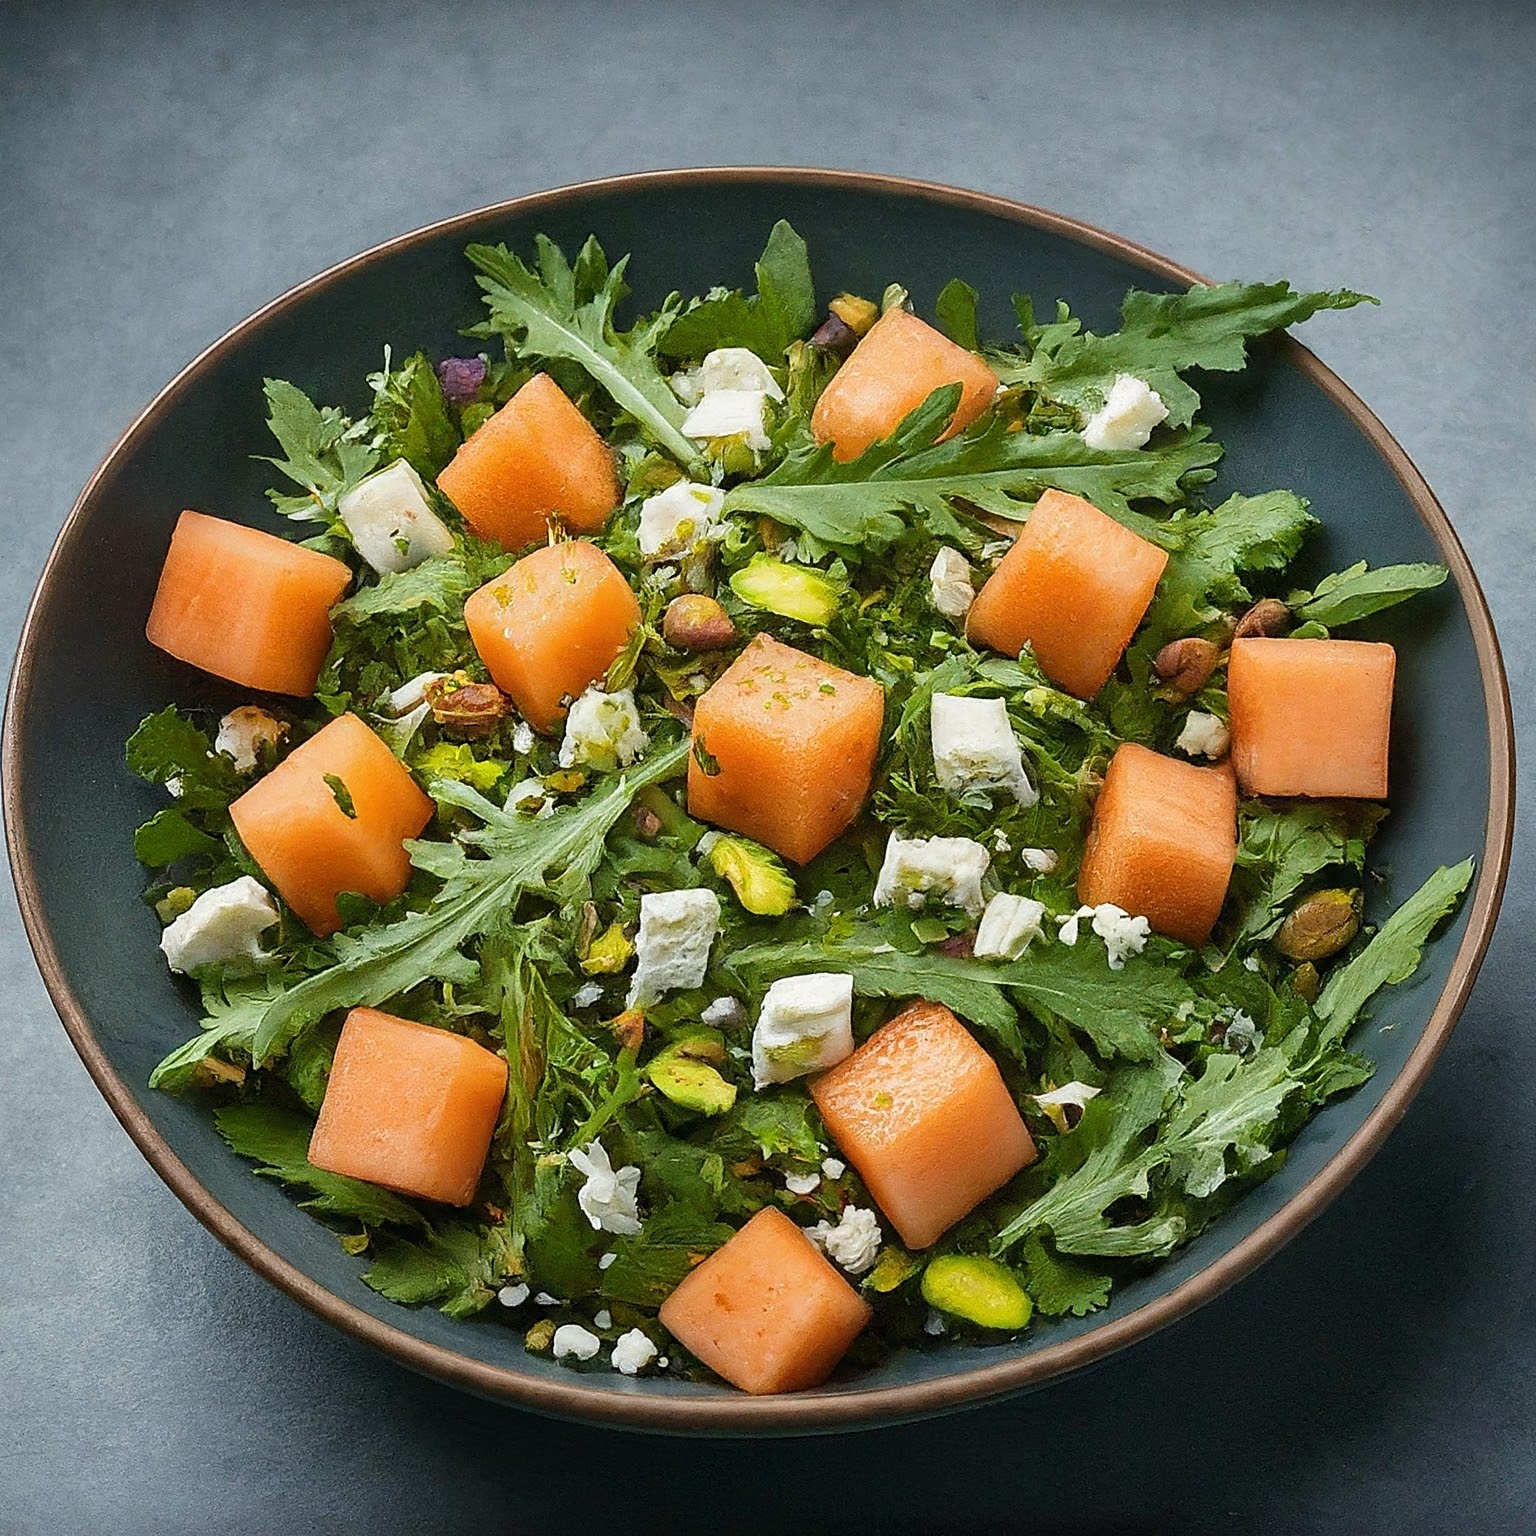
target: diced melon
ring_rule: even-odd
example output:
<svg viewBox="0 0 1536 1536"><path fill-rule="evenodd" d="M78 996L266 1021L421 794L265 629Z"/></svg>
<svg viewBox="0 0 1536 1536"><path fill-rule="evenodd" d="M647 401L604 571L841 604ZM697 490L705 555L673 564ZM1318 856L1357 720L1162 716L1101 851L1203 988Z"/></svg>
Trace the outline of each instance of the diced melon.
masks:
<svg viewBox="0 0 1536 1536"><path fill-rule="evenodd" d="M430 1200L463 1207L473 1199L504 1099L508 1075L507 1061L469 1038L361 1006L350 1010L339 1037L323 1104L310 1141L307 1157L312 1166Z"/></svg>
<svg viewBox="0 0 1536 1536"><path fill-rule="evenodd" d="M1085 699L1093 697L1109 678L1148 609L1169 556L1080 497L1049 489L1040 497L1017 539L977 595L966 621L970 640L1015 658L1028 643L1045 675L1068 692Z"/></svg>
<svg viewBox="0 0 1536 1536"><path fill-rule="evenodd" d="M640 605L621 572L607 555L588 541L567 541L535 550L471 595L465 607L465 619L473 644L496 684L513 699L526 719L539 731L551 731L565 715L567 704L603 675L623 650L641 617Z"/></svg>
<svg viewBox="0 0 1536 1536"><path fill-rule="evenodd" d="M410 863L402 842L419 834L431 818L434 805L384 743L356 715L344 714L329 723L232 803L229 814L246 849L293 910L316 933L325 937L341 926L335 898L342 892L359 893L382 903L397 897L410 879Z"/></svg>
<svg viewBox="0 0 1536 1536"><path fill-rule="evenodd" d="M329 611L347 589L352 574L344 562L259 530L189 510L182 512L173 533L146 628L149 641L169 654L215 675L249 687L296 696L311 695L332 639Z"/></svg>
<svg viewBox="0 0 1536 1536"><path fill-rule="evenodd" d="M692 727L694 750L688 767L689 814L755 839L799 864L814 858L856 819L869 792L884 714L884 693L879 683L837 667L760 633L697 702Z"/></svg>
<svg viewBox="0 0 1536 1536"><path fill-rule="evenodd" d="M1035 1145L995 1062L946 1006L926 1001L913 1003L877 1031L847 1059L810 1083L810 1092L839 1151L858 1171L876 1202L909 1248L925 1248L1036 1158Z"/></svg>
<svg viewBox="0 0 1536 1536"><path fill-rule="evenodd" d="M1236 787L1229 767L1197 767L1132 743L1120 745L1109 766L1097 801L1078 880L1079 899L1090 906L1108 902L1147 919L1153 930L1195 946L1207 941L1225 899L1236 853Z"/></svg>
<svg viewBox="0 0 1536 1536"><path fill-rule="evenodd" d="M945 435L950 436L971 424L989 405L997 392L998 378L982 360L906 310L895 307L885 313L863 337L820 396L812 416L812 431L819 442L832 442L834 458L846 462L859 456L876 440L890 435L905 417L938 388L958 382L962 387L961 399Z"/></svg>
<svg viewBox="0 0 1536 1536"><path fill-rule="evenodd" d="M1228 676L1232 761L1244 790L1253 794L1323 798L1386 798L1395 652L1390 644L1333 639L1251 638L1233 641Z"/></svg>
<svg viewBox="0 0 1536 1536"><path fill-rule="evenodd" d="M823 1383L871 1317L872 1310L788 1216L769 1206L752 1217L726 1244L707 1257L681 1282L660 1308L660 1321L683 1346L726 1380L754 1395L803 1390Z"/></svg>
<svg viewBox="0 0 1536 1536"><path fill-rule="evenodd" d="M436 481L476 533L513 551L546 537L551 517L575 531L592 532L602 528L621 498L611 453L595 429L548 374L537 374L463 443Z"/></svg>

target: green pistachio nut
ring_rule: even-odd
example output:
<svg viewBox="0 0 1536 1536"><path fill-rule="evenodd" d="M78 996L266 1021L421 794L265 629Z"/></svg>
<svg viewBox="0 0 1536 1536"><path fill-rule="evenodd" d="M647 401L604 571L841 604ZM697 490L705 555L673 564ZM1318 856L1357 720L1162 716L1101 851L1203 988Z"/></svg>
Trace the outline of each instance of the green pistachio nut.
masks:
<svg viewBox="0 0 1536 1536"><path fill-rule="evenodd" d="M1287 958L1300 962L1316 962L1331 957L1348 945L1358 932L1361 924L1361 891L1334 889L1317 892L1301 901L1284 920L1274 939L1275 947Z"/></svg>
<svg viewBox="0 0 1536 1536"><path fill-rule="evenodd" d="M923 1298L935 1309L988 1329L1011 1331L1022 1329L1029 1322L1033 1308L1032 1301L1009 1269L992 1259L974 1255L948 1255L932 1259L924 1272L921 1287Z"/></svg>
<svg viewBox="0 0 1536 1536"><path fill-rule="evenodd" d="M750 606L817 627L825 627L836 614L845 586L819 569L782 561L760 553L730 578L730 586L735 595Z"/></svg>

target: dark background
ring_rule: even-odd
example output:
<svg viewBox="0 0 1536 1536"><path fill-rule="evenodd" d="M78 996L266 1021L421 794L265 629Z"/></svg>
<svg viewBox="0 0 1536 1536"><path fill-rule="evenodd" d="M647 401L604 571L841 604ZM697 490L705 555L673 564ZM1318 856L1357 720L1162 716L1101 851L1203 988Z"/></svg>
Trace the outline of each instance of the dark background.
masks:
<svg viewBox="0 0 1536 1536"><path fill-rule="evenodd" d="M1300 287L1353 286L1381 296L1382 309L1318 317L1304 337L1381 415L1437 489L1489 591L1522 726L1536 646L1531 600L1536 411L1530 303L1536 219L1536 11L1517 4L872 4L300 5L32 5L0 0L0 654L9 655L42 560L80 485L140 407L190 357L270 296L381 238L478 205L586 177L679 164L802 163L912 174L1013 196L1097 223L1216 277L1288 277ZM1009 1404L918 1426L821 1441L671 1442L549 1423L420 1381L313 1320L228 1256L159 1183L98 1098L47 1003L9 898L0 911L0 1532L744 1530L1528 1531L1536 1528L1531 1110L1536 1068L1524 982L1533 890L1520 841L1500 929L1456 1037L1400 1129L1341 1200L1278 1257L1203 1312L1093 1372Z"/></svg>

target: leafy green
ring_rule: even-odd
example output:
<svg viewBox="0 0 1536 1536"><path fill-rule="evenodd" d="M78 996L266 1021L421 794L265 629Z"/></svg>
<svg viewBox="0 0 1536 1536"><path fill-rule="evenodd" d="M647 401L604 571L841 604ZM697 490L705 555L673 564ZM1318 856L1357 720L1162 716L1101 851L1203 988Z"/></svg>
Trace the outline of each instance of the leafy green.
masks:
<svg viewBox="0 0 1536 1536"><path fill-rule="evenodd" d="M312 1167L306 1154L314 1123L303 1115L264 1103L228 1105L215 1111L214 1118L220 1134L233 1151L260 1164L255 1173L310 1192L303 1207L331 1215L354 1218L370 1225L421 1226L424 1218L405 1200L375 1185Z"/></svg>
<svg viewBox="0 0 1536 1536"><path fill-rule="evenodd" d="M164 710L143 720L130 737L126 749L127 766L134 774L154 784L174 786L178 803L184 809L221 811L246 788L231 759L213 751L210 736L173 705ZM150 839L157 842L167 833L148 833Z"/></svg>
<svg viewBox="0 0 1536 1536"><path fill-rule="evenodd" d="M268 974L235 978L223 977L201 983L204 1014L200 1033L168 1054L151 1073L150 1087L180 1093L199 1085L202 1080L201 1064L211 1055L236 1061L248 1057L262 1015L268 1005L282 993L285 983L278 974Z"/></svg>
<svg viewBox="0 0 1536 1536"><path fill-rule="evenodd" d="M336 962L284 993L266 1009L252 1049L258 1064L282 1049L302 1025L336 1008L382 1003L431 977L462 976L468 963L459 946L483 933L527 893L546 895L566 907L579 902L603 853L603 840L642 786L672 777L686 760L686 741L657 751L649 760L576 805L560 808L547 818L529 818L498 808L466 784L440 780L432 788L440 803L466 812L480 824L462 832L454 844L416 840L407 844L413 865L444 882L430 906L356 936L340 934L333 940Z"/></svg>
<svg viewBox="0 0 1536 1536"><path fill-rule="evenodd" d="M805 243L787 222L780 220L774 225L765 248L755 267L758 294L749 298L737 290L716 293L691 305L671 321L659 344L659 350L668 357L697 359L720 347L746 347L771 364L779 364L791 343L808 335L816 320L815 291Z"/></svg>
<svg viewBox="0 0 1536 1536"><path fill-rule="evenodd" d="M387 1237L375 1242L373 1262L361 1277L371 1288L390 1299L405 1305L437 1304L449 1317L466 1318L488 1307L499 1288L518 1273L506 1230L501 1227L472 1227L457 1221L434 1228L419 1242Z"/></svg>
<svg viewBox="0 0 1536 1536"><path fill-rule="evenodd" d="M136 830L134 838L134 853L139 862L151 868L166 866L184 858L193 857L218 858L224 853L224 844L193 825L179 808L171 807L162 810Z"/></svg>
<svg viewBox="0 0 1536 1536"><path fill-rule="evenodd" d="M1027 1287L1038 1311L1044 1316L1055 1317L1067 1315L1084 1316L1108 1302L1113 1281L1109 1275L1054 1253L1040 1233L1036 1231L1026 1240L1020 1255L1028 1278Z"/></svg>
<svg viewBox="0 0 1536 1536"><path fill-rule="evenodd" d="M279 444L281 456L264 458L305 491L304 497L268 491L275 508L291 519L337 525L339 499L379 464L379 452L368 439L368 420L355 424L335 406L318 407L299 389L289 381L267 378L264 382L269 428Z"/></svg>
<svg viewBox="0 0 1536 1536"><path fill-rule="evenodd" d="M1197 285L1182 293L1154 294L1132 289L1121 307L1122 328L1108 336L1086 332L1062 305L1054 322L1037 325L1029 301L1016 299L1025 344L1018 353L997 352L991 360L1004 384L1035 387L1050 398L1089 413L1102 403L1119 372L1138 376L1160 395L1169 412L1167 426L1175 428L1189 424L1199 403L1199 395L1179 376L1185 370L1238 371L1245 365L1247 341L1300 322L1322 309L1343 309L1376 299L1350 291L1296 293L1286 282L1254 284L1231 282L1212 286Z"/></svg>
<svg viewBox="0 0 1536 1536"><path fill-rule="evenodd" d="M477 278L491 318L471 334L502 336L512 355L571 361L579 367L660 446L686 466L698 458L697 447L679 430L686 413L654 361L654 349L672 318L667 313L627 333L616 330L612 315L629 291L623 279L627 256L611 268L594 236L585 243L573 266L554 243L542 235L537 238L537 270L532 269L504 245L470 244L465 254L481 275Z"/></svg>
<svg viewBox="0 0 1536 1536"><path fill-rule="evenodd" d="M907 508L946 529L953 521L955 500L1003 517L1020 518L1044 489L1054 487L1080 495L1139 530L1149 520L1135 517L1128 502L1145 498L1171 505L1183 500L1183 480L1215 463L1221 452L1202 429L1173 435L1157 451L1099 451L1071 432L1040 435L1010 430L1005 420L986 417L953 439L939 441L959 401L960 385L937 389L894 430L850 462L837 463L830 444L794 449L764 477L734 486L726 496L725 511L756 513L805 532L828 549L860 561L878 555L902 534L906 525L898 510Z"/></svg>
<svg viewBox="0 0 1536 1536"><path fill-rule="evenodd" d="M957 278L952 280L940 291L935 304L935 316L946 334L960 346L973 351L980 350L977 314L978 292L969 284Z"/></svg>
<svg viewBox="0 0 1536 1536"><path fill-rule="evenodd" d="M1364 561L1326 577L1310 592L1292 592L1286 601L1299 619L1332 628L1342 627L1394 606L1422 592L1438 588L1448 577L1448 568L1435 564L1406 564L1370 569Z"/></svg>
<svg viewBox="0 0 1536 1536"><path fill-rule="evenodd" d="M385 369L367 377L374 394L372 417L381 463L404 459L423 477L432 481L456 453L462 439L452 417L435 369L424 352L413 353L396 370L391 368L389 349L385 348Z"/></svg>

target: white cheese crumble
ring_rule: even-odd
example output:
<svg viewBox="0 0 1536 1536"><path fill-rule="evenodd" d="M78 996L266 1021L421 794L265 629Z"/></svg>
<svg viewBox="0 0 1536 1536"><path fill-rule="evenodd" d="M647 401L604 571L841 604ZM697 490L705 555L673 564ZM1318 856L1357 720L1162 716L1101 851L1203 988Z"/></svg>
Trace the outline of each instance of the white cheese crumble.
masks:
<svg viewBox="0 0 1536 1536"><path fill-rule="evenodd" d="M953 795L972 790L1005 790L1022 807L1035 806L1039 797L1024 768L1020 744L1009 721L1004 700L977 698L935 693L931 707L931 743L936 775L941 787Z"/></svg>
<svg viewBox="0 0 1536 1536"><path fill-rule="evenodd" d="M1024 867L1032 872L1048 874L1054 872L1060 862L1057 853L1053 850L1041 848L1024 848L1019 850L1019 858Z"/></svg>
<svg viewBox="0 0 1536 1536"><path fill-rule="evenodd" d="M1122 971L1126 959L1143 952L1150 934L1150 922L1144 917L1131 915L1114 903L1104 903L1097 906L1083 906L1070 915L1055 919L1060 926L1059 941L1071 947L1078 940L1080 920L1091 917L1092 931L1105 941L1110 970Z"/></svg>
<svg viewBox="0 0 1536 1536"><path fill-rule="evenodd" d="M823 1159L821 1166L822 1175L827 1179L834 1181L841 1178L846 1171L846 1163L836 1158L828 1157Z"/></svg>
<svg viewBox="0 0 1536 1536"><path fill-rule="evenodd" d="M554 811L553 801L542 781L537 778L528 778L513 786L508 792L505 804L506 809L515 813L543 818L552 815Z"/></svg>
<svg viewBox="0 0 1536 1536"><path fill-rule="evenodd" d="M187 974L212 963L241 960L256 962L266 957L259 941L261 934L279 921L279 913L267 890L251 876L242 876L229 883L206 891L162 932L160 947L172 972Z"/></svg>
<svg viewBox="0 0 1536 1536"><path fill-rule="evenodd" d="M360 556L380 574L407 571L434 555L444 554L453 548L453 535L432 510L423 481L408 461L401 459L366 477L341 497L336 508Z"/></svg>
<svg viewBox="0 0 1536 1536"><path fill-rule="evenodd" d="M390 714L398 718L417 710L427 703L427 687L431 684L445 679L449 674L433 671L428 671L417 675L387 694L386 704Z"/></svg>
<svg viewBox="0 0 1536 1536"><path fill-rule="evenodd" d="M613 1169L609 1155L599 1140L584 1150L569 1153L570 1164L586 1177L577 1197L579 1206L593 1228L624 1235L635 1235L641 1231L637 1200L640 1170L636 1165Z"/></svg>
<svg viewBox="0 0 1536 1536"><path fill-rule="evenodd" d="M706 394L689 411L681 425L682 434L699 442L742 435L747 446L755 452L765 451L772 445L766 429L766 412L769 395L763 390L723 389Z"/></svg>
<svg viewBox="0 0 1536 1536"><path fill-rule="evenodd" d="M971 578L972 566L960 551L947 546L939 548L929 570L930 597L933 605L940 613L953 618L964 618L976 597Z"/></svg>
<svg viewBox="0 0 1536 1536"><path fill-rule="evenodd" d="M637 966L627 1000L627 1007L642 1006L656 1001L665 991L698 987L704 982L711 946L718 932L721 912L719 899L713 892L703 888L643 894L640 903L640 921L636 941Z"/></svg>
<svg viewBox="0 0 1536 1536"><path fill-rule="evenodd" d="M600 1256L597 1262L599 1270L605 1270L611 1266L617 1259L617 1253L613 1251L609 1251Z"/></svg>
<svg viewBox="0 0 1536 1536"><path fill-rule="evenodd" d="M977 915L985 904L980 884L990 864L990 854L982 844L967 838L904 839L893 833L890 837L873 896L875 906L895 906L899 901L914 911L922 908L928 895L938 896L947 904Z"/></svg>
<svg viewBox="0 0 1536 1536"><path fill-rule="evenodd" d="M1117 374L1101 408L1089 418L1082 432L1085 443L1092 449L1114 451L1138 449L1147 444L1153 428L1167 417L1168 409L1159 395L1137 376L1122 373Z"/></svg>
<svg viewBox="0 0 1536 1536"><path fill-rule="evenodd" d="M857 1275L867 1272L876 1262L883 1235L874 1212L866 1208L848 1206L843 1210L836 1226L823 1220L807 1230L807 1235L824 1253L849 1274Z"/></svg>
<svg viewBox="0 0 1536 1536"><path fill-rule="evenodd" d="M1228 727L1214 714L1191 709L1175 744L1176 748L1191 756L1204 756L1210 759L1218 759L1225 755L1230 745L1230 733Z"/></svg>
<svg viewBox="0 0 1536 1536"><path fill-rule="evenodd" d="M1031 1096L1062 1133L1066 1133L1070 1128L1066 1113L1067 1106L1075 1106L1080 1110L1092 1099L1098 1096L1101 1090L1097 1087L1077 1081L1073 1081L1061 1087L1041 1094Z"/></svg>
<svg viewBox="0 0 1536 1536"><path fill-rule="evenodd" d="M263 746L280 742L288 733L288 725L257 705L239 706L221 718L214 744L215 752L230 758L238 772L249 773L258 766Z"/></svg>
<svg viewBox="0 0 1536 1536"><path fill-rule="evenodd" d="M717 536L721 530L719 520L725 497L722 489L683 480L643 500L637 532L639 548L644 559L651 561L668 558L688 550L701 541Z"/></svg>
<svg viewBox="0 0 1536 1536"><path fill-rule="evenodd" d="M556 1359L571 1358L582 1361L588 1361L595 1357L601 1348L601 1338L579 1324L567 1323L556 1328L553 1340L553 1354Z"/></svg>
<svg viewBox="0 0 1536 1536"><path fill-rule="evenodd" d="M596 1328L606 1331L612 1327L612 1317L607 1309L600 1309L593 1315L593 1324Z"/></svg>
<svg viewBox="0 0 1536 1536"><path fill-rule="evenodd" d="M729 390L746 390L761 391L776 402L783 402L784 393L766 363L747 347L727 347L713 350L705 356L698 370L698 381L703 395Z"/></svg>
<svg viewBox="0 0 1536 1536"><path fill-rule="evenodd" d="M937 1337L944 1335L948 1328L948 1322L944 1315L936 1309L930 1308L923 1325L924 1332L930 1336Z"/></svg>
<svg viewBox="0 0 1536 1536"><path fill-rule="evenodd" d="M712 1001L701 1012L700 1021L709 1027L722 1029L736 1026L744 1022L746 1014L744 1006L738 999L728 996L723 996Z"/></svg>
<svg viewBox="0 0 1536 1536"><path fill-rule="evenodd" d="M514 1285L502 1286L497 1293L497 1299L502 1306L509 1308L515 1308L521 1306L529 1299L530 1289L527 1284L519 1283Z"/></svg>
<svg viewBox="0 0 1536 1536"><path fill-rule="evenodd" d="M558 760L561 767L587 766L604 772L629 765L649 748L649 736L642 727L631 688L608 694L595 686L589 688L570 706Z"/></svg>
<svg viewBox="0 0 1536 1536"><path fill-rule="evenodd" d="M595 1006L602 998L604 994L603 986L595 982L586 982L571 997L572 1006L578 1009L585 1009Z"/></svg>
<svg viewBox="0 0 1536 1536"><path fill-rule="evenodd" d="M553 1307L563 1305L561 1299L547 1292L541 1291L534 1296L535 1304L544 1307Z"/></svg>
<svg viewBox="0 0 1536 1536"><path fill-rule="evenodd" d="M785 1176L785 1187L791 1193L802 1196L811 1194L819 1188L821 1181L821 1174L817 1172L806 1174L791 1174Z"/></svg>
<svg viewBox="0 0 1536 1536"><path fill-rule="evenodd" d="M853 1052L851 1021L853 976L841 973L810 973L778 979L766 992L752 1038L753 1085L758 1089L835 1065Z"/></svg>
<svg viewBox="0 0 1536 1536"><path fill-rule="evenodd" d="M528 756L533 750L535 743L535 735L530 725L523 721L519 721L514 728L512 738L512 745L515 755Z"/></svg>
<svg viewBox="0 0 1536 1536"><path fill-rule="evenodd" d="M658 1352L652 1340L640 1328L632 1328L615 1342L610 1356L613 1369L627 1376L635 1376L657 1358Z"/></svg>
<svg viewBox="0 0 1536 1536"><path fill-rule="evenodd" d="M1032 941L1041 935L1046 909L1043 903L1032 898L1000 892L988 902L977 931L973 946L973 956L978 959L1016 960L1026 952Z"/></svg>

